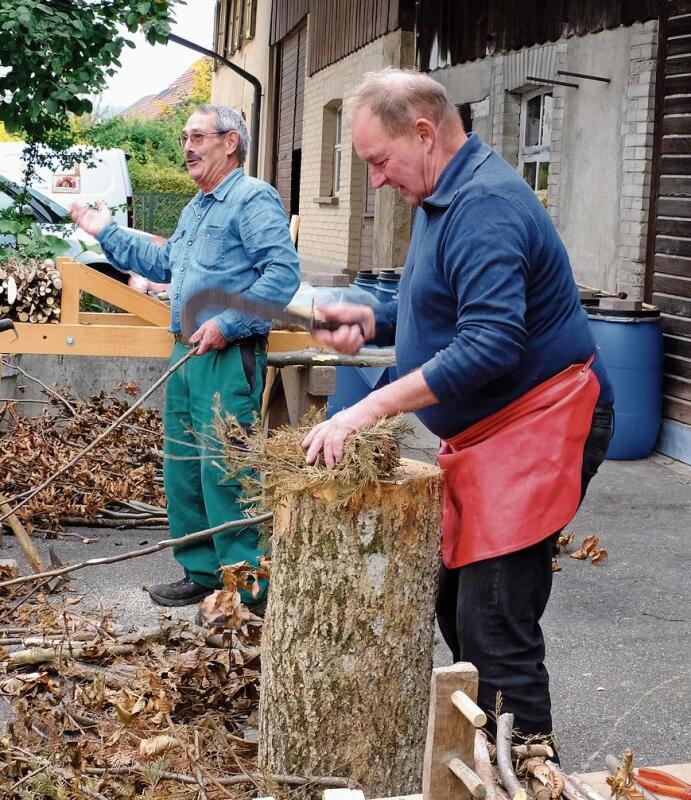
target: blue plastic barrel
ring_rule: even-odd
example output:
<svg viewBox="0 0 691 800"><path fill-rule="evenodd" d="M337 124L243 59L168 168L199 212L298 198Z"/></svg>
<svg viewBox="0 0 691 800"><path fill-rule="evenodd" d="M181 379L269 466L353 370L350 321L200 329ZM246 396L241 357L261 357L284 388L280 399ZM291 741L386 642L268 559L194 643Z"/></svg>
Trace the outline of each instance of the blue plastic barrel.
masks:
<svg viewBox="0 0 691 800"><path fill-rule="evenodd" d="M372 270L360 270L356 275L353 284L376 296L377 292L377 277Z"/></svg>
<svg viewBox="0 0 691 800"><path fill-rule="evenodd" d="M663 342L658 309L627 311L594 308L587 308L588 317L615 393L615 431L606 455L607 459L630 460L648 457L652 451L658 436L662 416Z"/></svg>
<svg viewBox="0 0 691 800"><path fill-rule="evenodd" d="M381 367L352 367L342 366L336 368L336 392L328 399L327 412L328 419L342 409L349 407L363 399L372 391L389 383L389 368ZM352 283L368 292L375 298L379 299L377 276L371 270L360 270ZM380 348L373 346L364 348L375 352ZM349 300L347 289L344 293L344 300Z"/></svg>
<svg viewBox="0 0 691 800"><path fill-rule="evenodd" d="M381 269L377 276L377 297L382 302L388 302L392 300L398 291L398 286L400 278L393 269Z"/></svg>

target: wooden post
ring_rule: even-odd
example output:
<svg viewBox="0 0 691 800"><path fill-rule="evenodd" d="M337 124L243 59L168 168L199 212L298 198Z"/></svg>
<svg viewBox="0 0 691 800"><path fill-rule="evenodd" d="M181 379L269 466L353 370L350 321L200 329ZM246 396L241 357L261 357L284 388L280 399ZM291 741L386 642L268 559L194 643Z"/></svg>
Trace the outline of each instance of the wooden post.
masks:
<svg viewBox="0 0 691 800"><path fill-rule="evenodd" d="M461 691L474 702L477 698L478 680L478 671L471 663L462 662L433 670L423 777L423 800L470 800L472 794L448 766L453 759L458 759L472 770L474 766L474 750L475 728L470 720L456 708L452 701L453 692Z"/></svg>
<svg viewBox="0 0 691 800"><path fill-rule="evenodd" d="M262 641L262 686L260 712L259 765L267 773L346 775L359 781L368 797L413 793L420 789L432 659L434 599L436 592L441 511L442 473L433 466L404 459L394 480L369 485L339 508L333 490L323 488L296 494L274 512L272 579Z"/></svg>

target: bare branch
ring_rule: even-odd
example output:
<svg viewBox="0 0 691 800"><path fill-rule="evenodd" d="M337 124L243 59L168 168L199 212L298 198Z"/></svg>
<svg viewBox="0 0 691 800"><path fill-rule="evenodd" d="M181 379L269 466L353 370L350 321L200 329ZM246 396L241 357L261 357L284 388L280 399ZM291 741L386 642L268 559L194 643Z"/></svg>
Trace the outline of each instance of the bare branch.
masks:
<svg viewBox="0 0 691 800"><path fill-rule="evenodd" d="M28 575L0 582L0 589L17 584L68 574L88 567L109 564L154 553L170 547L177 547L204 540L220 532L232 529L242 529L269 521L274 515L268 512L260 515L226 523L204 530L196 532L174 539L163 540L149 547L123 553L115 556L92 559L87 561L32 575Z"/></svg>

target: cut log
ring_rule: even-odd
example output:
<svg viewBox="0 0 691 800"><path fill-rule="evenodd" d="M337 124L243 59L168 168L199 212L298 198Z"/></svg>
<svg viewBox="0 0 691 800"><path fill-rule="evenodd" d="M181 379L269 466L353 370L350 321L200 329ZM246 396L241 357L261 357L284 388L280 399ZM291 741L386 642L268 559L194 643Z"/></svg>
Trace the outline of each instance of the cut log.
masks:
<svg viewBox="0 0 691 800"><path fill-rule="evenodd" d="M260 769L270 773L348 775L359 782L369 797L412 793L420 790L432 661L434 599L436 591L441 513L442 473L434 466L404 459L393 480L371 484L354 495L344 508L335 507L333 490L323 488L294 495L274 511L273 554L271 588L262 636L262 679L259 752Z"/></svg>

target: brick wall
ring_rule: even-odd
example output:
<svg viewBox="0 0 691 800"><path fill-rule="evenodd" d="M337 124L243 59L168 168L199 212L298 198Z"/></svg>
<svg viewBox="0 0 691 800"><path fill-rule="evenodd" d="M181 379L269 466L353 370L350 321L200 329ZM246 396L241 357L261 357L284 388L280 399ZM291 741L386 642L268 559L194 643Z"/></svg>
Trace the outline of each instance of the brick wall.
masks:
<svg viewBox="0 0 691 800"><path fill-rule="evenodd" d="M380 38L356 52L310 77L306 76L305 85L300 199L300 228L298 249L304 271L326 271L357 270L359 266L361 220L363 211L365 167L354 152L352 145L350 113L347 102L365 72L377 70L389 65L401 66L402 34L398 31ZM332 133L324 128L324 108L338 100L343 101L344 107L342 127L341 186L338 198L326 198L323 194L332 165L329 143L334 139ZM375 229L387 221L375 220Z"/></svg>
<svg viewBox="0 0 691 800"><path fill-rule="evenodd" d="M617 290L627 292L631 298L642 299L644 290L648 214L652 167L657 42L657 20L635 26L631 37L630 52L630 67L626 101L626 110L622 127L623 144L622 185L620 208L620 236L618 249Z"/></svg>

